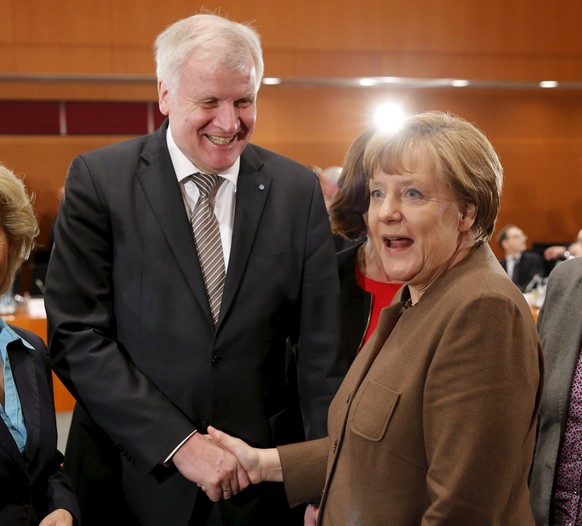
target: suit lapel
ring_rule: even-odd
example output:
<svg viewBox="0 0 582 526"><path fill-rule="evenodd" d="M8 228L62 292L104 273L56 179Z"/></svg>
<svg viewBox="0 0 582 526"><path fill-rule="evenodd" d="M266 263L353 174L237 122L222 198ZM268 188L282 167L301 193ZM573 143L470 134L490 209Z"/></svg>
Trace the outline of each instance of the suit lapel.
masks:
<svg viewBox="0 0 582 526"><path fill-rule="evenodd" d="M141 164L137 171L137 177L143 189L145 195L168 243L176 261L203 310L207 313L209 321L213 321L211 315L202 274L196 253L191 226L186 213L182 196L168 150L165 136L167 129L167 123L146 140L142 153Z"/></svg>
<svg viewBox="0 0 582 526"><path fill-rule="evenodd" d="M250 145L245 150L242 156L237 184L235 216L234 221L231 251L225 284L219 321L219 325L229 309L241 282L243 274L249 263L249 257L258 227L269 193L272 180L271 175L260 171L262 162Z"/></svg>

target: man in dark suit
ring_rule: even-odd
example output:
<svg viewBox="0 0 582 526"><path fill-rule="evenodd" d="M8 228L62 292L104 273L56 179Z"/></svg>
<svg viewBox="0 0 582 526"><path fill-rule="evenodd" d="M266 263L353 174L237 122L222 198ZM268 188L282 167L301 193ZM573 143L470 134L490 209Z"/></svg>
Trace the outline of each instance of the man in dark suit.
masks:
<svg viewBox="0 0 582 526"><path fill-rule="evenodd" d="M238 493L249 482L235 458L207 436L209 423L262 447L296 440L304 431L290 415L293 400L298 398L306 436L324 436L328 405L345 371L337 356L338 283L333 244L319 182L314 174L298 163L248 143L255 125L256 97L263 73L262 54L257 34L249 27L212 15L196 15L169 26L155 41L160 110L169 120L154 134L82 155L71 163L57 224L45 295L53 367L78 400L64 463L79 494L84 524L201 525L233 525L294 524L281 486L266 484ZM226 277L218 303L208 299L200 237L190 223L202 201L210 202L218 224ZM297 343L297 393L286 390L286 340ZM199 172L218 175L219 184L207 195L190 176Z"/></svg>
<svg viewBox="0 0 582 526"><path fill-rule="evenodd" d="M514 283L524 292L535 276L544 277L544 264L543 259L540 254L532 251L527 251L527 237L521 229L513 224L509 224L502 228L497 236L497 240L500 247L504 252L504 258L500 260L501 265L506 271Z"/></svg>

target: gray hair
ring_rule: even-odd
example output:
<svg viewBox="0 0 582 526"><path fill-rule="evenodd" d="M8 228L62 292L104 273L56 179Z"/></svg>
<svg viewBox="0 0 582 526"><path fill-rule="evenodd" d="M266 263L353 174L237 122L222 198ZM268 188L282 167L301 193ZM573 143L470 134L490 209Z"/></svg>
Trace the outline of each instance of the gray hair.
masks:
<svg viewBox="0 0 582 526"><path fill-rule="evenodd" d="M213 14L198 14L175 22L158 35L154 44L157 80L164 82L170 91L175 91L179 80L180 69L192 53L196 52L197 56L214 64L232 70L243 70L248 64L250 57L255 65L257 80L256 90L258 91L264 72L264 65L259 34L250 25L238 23Z"/></svg>

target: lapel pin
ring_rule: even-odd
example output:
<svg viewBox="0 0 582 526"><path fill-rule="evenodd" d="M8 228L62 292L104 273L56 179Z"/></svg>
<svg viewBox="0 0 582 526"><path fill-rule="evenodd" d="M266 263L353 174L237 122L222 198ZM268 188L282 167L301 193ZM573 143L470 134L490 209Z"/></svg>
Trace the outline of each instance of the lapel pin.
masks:
<svg viewBox="0 0 582 526"><path fill-rule="evenodd" d="M264 184L260 184L259 187L259 188L261 191L265 189L265 185Z"/></svg>

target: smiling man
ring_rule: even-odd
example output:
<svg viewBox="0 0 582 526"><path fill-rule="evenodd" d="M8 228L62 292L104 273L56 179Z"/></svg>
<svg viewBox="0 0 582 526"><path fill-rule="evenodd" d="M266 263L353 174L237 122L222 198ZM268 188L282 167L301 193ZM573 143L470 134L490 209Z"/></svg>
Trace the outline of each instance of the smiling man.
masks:
<svg viewBox="0 0 582 526"><path fill-rule="evenodd" d="M250 27L204 13L177 22L158 35L156 48L159 106L167 120L156 133L79 156L72 162L55 230L55 246L47 279L46 300L53 367L77 399L65 460L81 502L83 524L222 525L302 524L301 513L290 512L282 488L266 484L239 494L248 484L247 475L233 455L207 437L209 423L264 448L307 437L324 436L327 408L347 367L337 363L338 280L332 239L321 189L315 174L293 161L249 143L256 119L256 98L264 71L259 36ZM287 378L290 363L297 371L297 390L289 393ZM296 364L286 357L286 341L296 343ZM290 414L297 399L302 410L299 418Z"/></svg>

